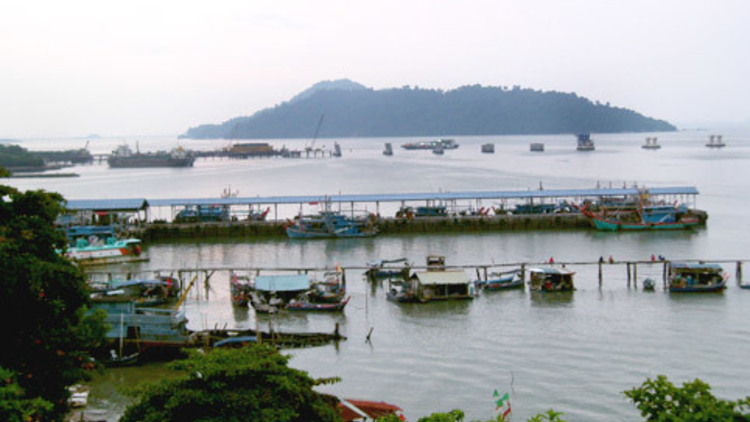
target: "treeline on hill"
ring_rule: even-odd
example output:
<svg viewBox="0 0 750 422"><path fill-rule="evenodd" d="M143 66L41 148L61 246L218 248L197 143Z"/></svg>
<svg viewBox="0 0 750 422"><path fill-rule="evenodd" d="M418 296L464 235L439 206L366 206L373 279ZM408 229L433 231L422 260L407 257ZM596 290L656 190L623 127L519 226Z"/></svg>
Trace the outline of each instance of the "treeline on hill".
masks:
<svg viewBox="0 0 750 422"><path fill-rule="evenodd" d="M574 93L545 92L517 87L486 87L474 85L447 91L406 87L395 89L375 90L362 87L358 89L321 89L268 109L260 111L249 117L237 117L221 124L200 126L189 129L182 137L198 139L213 139L309 138L313 136L323 115L323 121L317 136L330 138L343 137L439 136L446 135L477 135L594 133L672 131L677 129L668 122L647 117L631 110L593 102Z"/></svg>
<svg viewBox="0 0 750 422"><path fill-rule="evenodd" d="M15 145L4 145L0 144L0 167L8 168L19 167L43 167L44 163L43 159L22 147Z"/></svg>

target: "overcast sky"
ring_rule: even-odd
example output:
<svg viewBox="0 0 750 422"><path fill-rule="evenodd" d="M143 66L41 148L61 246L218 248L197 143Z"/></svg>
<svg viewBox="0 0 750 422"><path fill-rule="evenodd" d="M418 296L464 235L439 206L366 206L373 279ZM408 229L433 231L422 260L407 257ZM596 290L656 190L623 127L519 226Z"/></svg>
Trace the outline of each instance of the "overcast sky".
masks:
<svg viewBox="0 0 750 422"><path fill-rule="evenodd" d="M353 0L123 1L0 0L0 137L177 134L199 124L221 122L279 104L319 81L347 78L375 89L409 86L449 90L463 85L512 86L576 93L595 101L606 102L680 125L702 122L750 122L750 0L481 0L439 1L381 0L366 2Z"/></svg>

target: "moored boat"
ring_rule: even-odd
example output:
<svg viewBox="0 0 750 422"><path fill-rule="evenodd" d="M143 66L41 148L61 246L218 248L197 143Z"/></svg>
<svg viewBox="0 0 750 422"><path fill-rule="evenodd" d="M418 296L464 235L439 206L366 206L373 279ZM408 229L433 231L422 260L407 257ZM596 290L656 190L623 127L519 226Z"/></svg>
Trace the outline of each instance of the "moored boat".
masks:
<svg viewBox="0 0 750 422"><path fill-rule="evenodd" d="M326 271L320 279L313 279L310 286L309 297L312 302L319 303L337 303L341 302L346 294L346 281L345 274L341 268L334 271Z"/></svg>
<svg viewBox="0 0 750 422"><path fill-rule="evenodd" d="M230 295L233 304L239 306L247 306L250 300L252 289L251 281L249 276L245 274L239 274L233 271L230 271Z"/></svg>
<svg viewBox="0 0 750 422"><path fill-rule="evenodd" d="M192 167L195 159L194 155L181 147L176 148L168 152L164 151L145 153L139 151L133 152L125 143L113 151L107 160L108 163L111 168L131 168L154 167Z"/></svg>
<svg viewBox="0 0 750 422"><path fill-rule="evenodd" d="M577 135L577 145L576 149L579 151L594 151L595 149L594 143L591 138L589 133L582 133Z"/></svg>
<svg viewBox="0 0 750 422"><path fill-rule="evenodd" d="M317 303L310 300L309 296L304 296L294 299L285 305L284 309L291 311L312 311L335 312L342 311L348 303L351 297L348 297L340 302L330 303Z"/></svg>
<svg viewBox="0 0 750 422"><path fill-rule="evenodd" d="M670 262L668 266L667 278L668 280L668 287L670 292L696 293L701 292L720 292L724 290L729 276L719 264L699 263Z"/></svg>
<svg viewBox="0 0 750 422"><path fill-rule="evenodd" d="M368 268L365 274L369 280L389 279L396 278L403 280L407 279L410 271L410 265L407 258L398 258L396 259L382 259L367 263ZM400 267L396 266L400 264Z"/></svg>
<svg viewBox="0 0 750 422"><path fill-rule="evenodd" d="M511 270L513 271L499 272L491 272L485 280L480 279L475 282L477 287L490 291L505 290L519 288L524 288L524 280L522 279L520 270Z"/></svg>
<svg viewBox="0 0 750 422"><path fill-rule="evenodd" d="M529 270L530 278L529 287L531 291L554 292L558 292L571 291L575 290L573 279L575 273L564 268L534 268Z"/></svg>
<svg viewBox="0 0 750 422"><path fill-rule="evenodd" d="M705 147L712 148L722 148L726 146L725 142L722 139L722 135L710 135L708 144L707 142Z"/></svg>
<svg viewBox="0 0 750 422"><path fill-rule="evenodd" d="M310 281L309 276L304 274L285 275L258 275L253 278L252 283L252 290L250 298L250 302L257 313L275 313L284 308L287 303L310 289Z"/></svg>
<svg viewBox="0 0 750 422"><path fill-rule="evenodd" d="M660 146L657 141L657 137L648 137L645 139L645 143L640 147L643 149L652 150L656 150L661 148L661 144Z"/></svg>
<svg viewBox="0 0 750 422"><path fill-rule="evenodd" d="M447 138L442 138L436 140L402 144L401 147L408 150L434 150L439 148L443 151L452 149L456 149L460 146L455 140Z"/></svg>
<svg viewBox="0 0 750 422"><path fill-rule="evenodd" d="M125 239L121 239L109 238L104 241L96 239L88 239L80 238L76 240L75 246L68 247L62 254L72 260L83 265L96 265L127 262L149 260L142 251L141 240L133 238Z"/></svg>
<svg viewBox="0 0 750 422"><path fill-rule="evenodd" d="M375 226L372 218L366 218L360 219L348 217L338 212L325 210L315 215L298 217L286 227L286 232L288 237L294 239L337 238L354 238L371 237L376 236L378 232Z"/></svg>
<svg viewBox="0 0 750 422"><path fill-rule="evenodd" d="M701 219L696 215L684 204L655 204L650 202L648 190L642 189L634 200L613 206L599 204L597 211L592 211L590 202L582 206L572 205L583 214L596 229L604 231L633 230L665 230L684 229L701 225Z"/></svg>

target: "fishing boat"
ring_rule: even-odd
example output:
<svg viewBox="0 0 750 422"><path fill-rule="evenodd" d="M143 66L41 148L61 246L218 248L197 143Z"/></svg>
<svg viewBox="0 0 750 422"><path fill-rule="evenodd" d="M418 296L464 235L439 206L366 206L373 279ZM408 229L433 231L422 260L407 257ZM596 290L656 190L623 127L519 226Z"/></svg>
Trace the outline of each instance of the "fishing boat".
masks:
<svg viewBox="0 0 750 422"><path fill-rule="evenodd" d="M113 280L103 284L99 283L91 283L92 292L90 296L93 302L133 302L141 306L147 305L150 306L163 304L177 299L178 293L181 291L179 279L166 276L161 276L154 278L139 278L123 280Z"/></svg>
<svg viewBox="0 0 750 422"><path fill-rule="evenodd" d="M705 147L712 148L722 148L726 146L726 145L722 139L722 135L710 135L708 144L707 142Z"/></svg>
<svg viewBox="0 0 750 422"><path fill-rule="evenodd" d="M589 133L582 133L577 135L577 148L576 146L577 151L594 151L595 149L594 143L591 138Z"/></svg>
<svg viewBox="0 0 750 422"><path fill-rule="evenodd" d="M719 264L698 263L669 262L667 273L668 287L670 292L682 292L686 293L709 292L720 292L724 290L729 276Z"/></svg>
<svg viewBox="0 0 750 422"><path fill-rule="evenodd" d="M64 256L82 265L97 265L138 261L144 261L149 259L142 253L141 240L133 238L124 239L108 238L105 241L97 238L78 238L74 246L70 246L67 250L63 252Z"/></svg>
<svg viewBox="0 0 750 422"><path fill-rule="evenodd" d="M132 168L155 167L192 167L195 159L194 155L189 151L179 147L168 152L164 151L141 153L136 147L136 152L133 152L128 145L124 144L114 150L107 160L108 163L111 168Z"/></svg>
<svg viewBox="0 0 750 422"><path fill-rule="evenodd" d="M543 143L531 143L529 147L530 151L533 152L544 152L545 148L545 144Z"/></svg>
<svg viewBox="0 0 750 422"><path fill-rule="evenodd" d="M405 419L400 413L404 411L399 407L388 403L362 400L346 399L341 398L337 405L337 409L341 418L344 422L348 422L384 419L389 415L396 415L396 419L401 420Z"/></svg>
<svg viewBox="0 0 750 422"><path fill-rule="evenodd" d="M317 303L312 301L309 296L305 295L289 302L284 308L289 311L312 311L335 312L342 311L348 303L351 297L348 297L342 301L333 303Z"/></svg>
<svg viewBox="0 0 750 422"><path fill-rule="evenodd" d="M396 278L387 280L389 284L386 293L386 298L391 301L405 303L411 303L419 301L413 292L411 280L406 279L406 280Z"/></svg>
<svg viewBox="0 0 750 422"><path fill-rule="evenodd" d="M250 296L250 303L257 313L275 313L284 308L286 304L300 295L310 290L311 283L308 275L302 274L287 275L282 274L280 275L258 275L254 277L251 283L252 289Z"/></svg>
<svg viewBox="0 0 750 422"><path fill-rule="evenodd" d="M247 306L251 296L252 288L250 276L243 274L239 274L233 271L230 271L230 295L233 304L239 306Z"/></svg>
<svg viewBox="0 0 750 422"><path fill-rule="evenodd" d="M562 292L575 290L573 279L575 273L564 268L554 268L549 267L545 268L534 268L529 270L530 278L530 291L553 292Z"/></svg>
<svg viewBox="0 0 750 422"><path fill-rule="evenodd" d="M309 299L315 303L337 303L341 302L346 294L346 280L344 271L340 267L335 271L326 271L323 275L321 279L313 279L310 286L309 292Z"/></svg>
<svg viewBox="0 0 750 422"><path fill-rule="evenodd" d="M697 226L701 223L700 218L693 213L685 204L655 204L650 202L648 190L642 189L634 201L611 207L601 203L596 212L591 210L591 203L587 203L582 206L573 204L589 221L593 227L599 230L606 231L631 230L665 230L684 229Z"/></svg>
<svg viewBox="0 0 750 422"><path fill-rule="evenodd" d="M484 153L488 153L492 154L495 153L495 145L492 143L486 143L481 145L481 152Z"/></svg>
<svg viewBox="0 0 750 422"><path fill-rule="evenodd" d="M477 287L489 291L506 290L519 288L523 288L524 284L524 281L521 277L521 271L518 269L504 272L491 272L485 280L480 279L475 282Z"/></svg>
<svg viewBox="0 0 750 422"><path fill-rule="evenodd" d="M392 144L390 143L385 143L384 149L382 153L383 155L388 156L392 156L393 154Z"/></svg>
<svg viewBox="0 0 750 422"><path fill-rule="evenodd" d="M299 217L286 226L286 232L288 237L292 239L338 238L359 238L376 236L378 232L375 226L372 218L350 218L338 212L326 210L320 212L316 215Z"/></svg>
<svg viewBox="0 0 750 422"><path fill-rule="evenodd" d="M439 147L442 150L446 150L457 149L459 145L455 140L447 138L442 138L436 140L402 144L401 147L407 150L434 150Z"/></svg>
<svg viewBox="0 0 750 422"><path fill-rule="evenodd" d="M642 149L653 150L657 150L661 148L661 146L657 141L657 137L648 137L645 139L645 143L641 146Z"/></svg>
<svg viewBox="0 0 750 422"><path fill-rule="evenodd" d="M408 278L410 269L410 265L407 258L399 258L395 259L382 259L366 263L368 268L365 273L368 280L373 281L383 279L390 279L397 278L404 280Z"/></svg>

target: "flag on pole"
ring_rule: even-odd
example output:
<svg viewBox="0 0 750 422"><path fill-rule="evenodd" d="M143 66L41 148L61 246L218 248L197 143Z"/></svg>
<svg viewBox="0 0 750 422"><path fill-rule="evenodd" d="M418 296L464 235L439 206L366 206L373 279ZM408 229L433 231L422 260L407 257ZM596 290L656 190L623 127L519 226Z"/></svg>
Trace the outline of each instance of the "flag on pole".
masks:
<svg viewBox="0 0 750 422"><path fill-rule="evenodd" d="M501 397L498 391L496 389L493 394L493 396L495 399L495 404L496 406L495 411L497 415L501 415L503 421L506 421L511 412L511 406L508 393L506 393Z"/></svg>

